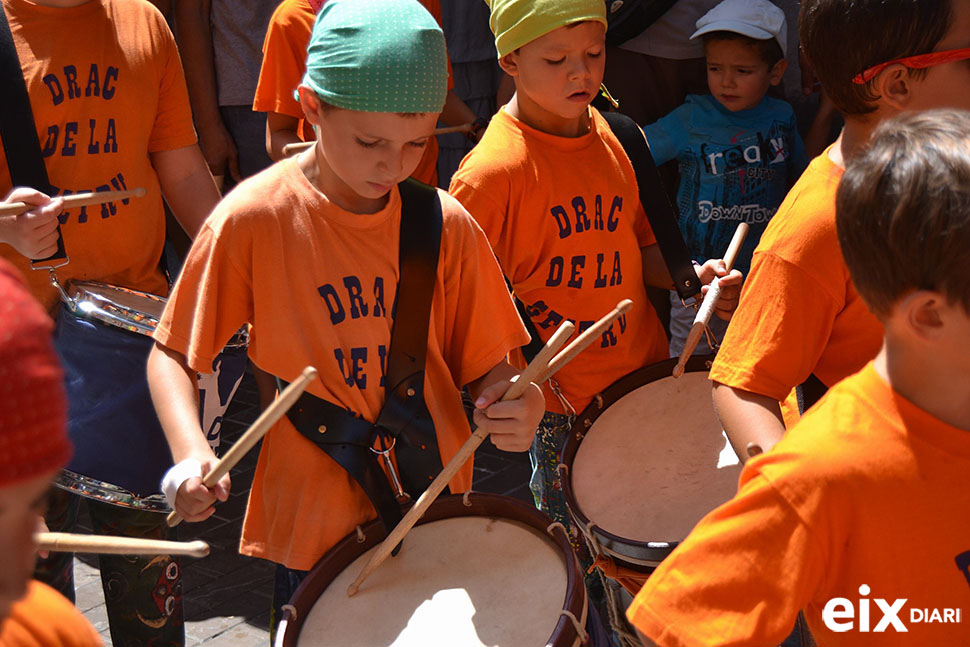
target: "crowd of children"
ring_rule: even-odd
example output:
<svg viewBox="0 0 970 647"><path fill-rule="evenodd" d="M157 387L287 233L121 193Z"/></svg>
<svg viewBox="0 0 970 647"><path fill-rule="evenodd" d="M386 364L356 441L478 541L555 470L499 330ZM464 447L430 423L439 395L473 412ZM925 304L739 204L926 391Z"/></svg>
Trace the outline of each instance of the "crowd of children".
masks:
<svg viewBox="0 0 970 647"><path fill-rule="evenodd" d="M476 120L455 93L437 0L283 0L269 20L254 108L267 112L265 149L277 163L245 179L218 146L199 151L178 50L162 15L144 0L1 0L26 84L49 182L33 188L17 186L17 150L6 144L0 181L5 203L27 202L26 212L0 219L0 543L12 560L0 575L0 647L97 645L98 638L69 602L30 574L73 596L70 553L37 560L32 535L49 499L47 524L70 529L80 498L46 492L72 451L65 429L89 403L73 388L100 365L76 360L63 327L82 318L58 304L58 293L29 260L53 255L62 239L71 261L56 271L61 280L95 280L168 297L167 306L136 368L174 459L164 487L169 503L188 523L207 519L233 487L228 474L210 488L202 480L218 460L200 424L197 380L242 325L249 329L249 357L261 373L285 385L312 364L320 374L262 442L238 551L276 563L270 630L313 565L356 527L377 517L389 529L400 517L395 495L417 496L478 427L502 450L530 453L535 506L566 528L587 575L590 645L618 644L621 618L608 617L602 578L566 505L558 468L574 416L622 376L680 353L696 309L681 301L648 217L668 196L641 194L633 164L607 118L593 105L604 80L609 6L601 0L487 0L498 63L515 92L487 123L475 121L474 146L442 192L437 184L435 125ZM724 0L697 18L692 38L702 42L710 94L693 94L666 116L639 126L657 164L676 160L680 172L675 211L699 283L721 285L712 338L724 338L710 372L716 413L744 466L737 496L706 516L651 576L626 613L645 645L811 645L796 624L801 614L819 645L959 644L970 639L970 547L962 511L969 502L970 412L970 292L960 270L970 245L970 18L964 0L801 0L799 48L846 123L839 138L809 163L791 105L769 95L795 54L783 10L768 0ZM177 561L102 561L123 586L108 599L112 639L117 645L184 645ZM501 397L526 365L529 342L544 342L568 319L582 332L624 298L634 304L580 359L509 402ZM162 515L91 502L105 532L167 537ZM164 237L163 198L193 241L174 286L160 270ZM209 143L222 139L208 71L192 74L193 106ZM65 210L63 197L82 190L147 187L145 200ZM159 566L172 574L156 616L148 619L133 592L153 591ZM721 259L739 222L752 229L731 272ZM219 167L239 182L220 200L209 169ZM471 489L470 462L448 484L454 494ZM670 291L670 313L650 302L648 287ZM311 146L287 158L282 147L300 140ZM78 38L93 34L110 45L96 49ZM84 433L71 430L75 448L87 449ZM191 51L210 52L193 31ZM204 17L206 2L183 10ZM824 109L813 132L827 127Z"/></svg>

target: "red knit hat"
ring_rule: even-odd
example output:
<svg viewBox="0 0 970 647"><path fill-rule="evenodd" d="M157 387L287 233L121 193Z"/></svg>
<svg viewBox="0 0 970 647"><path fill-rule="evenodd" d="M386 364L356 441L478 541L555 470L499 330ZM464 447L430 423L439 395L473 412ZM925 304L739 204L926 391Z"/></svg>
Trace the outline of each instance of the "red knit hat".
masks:
<svg viewBox="0 0 970 647"><path fill-rule="evenodd" d="M0 260L0 488L61 468L71 456L71 446L66 433L67 403L63 383L63 373L53 347L51 338L53 323L27 289L16 269L5 261Z"/></svg>

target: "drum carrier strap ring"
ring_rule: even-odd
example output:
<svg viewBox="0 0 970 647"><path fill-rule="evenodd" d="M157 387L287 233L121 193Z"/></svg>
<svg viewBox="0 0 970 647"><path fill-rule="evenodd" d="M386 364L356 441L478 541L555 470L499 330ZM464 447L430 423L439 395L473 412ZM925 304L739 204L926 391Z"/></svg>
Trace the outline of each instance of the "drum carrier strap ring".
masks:
<svg viewBox="0 0 970 647"><path fill-rule="evenodd" d="M434 425L424 399L424 383L431 305L436 280L442 229L441 205L435 189L410 179L399 184L402 204L399 256L399 285L392 312L393 322L385 380L385 401L375 423L354 416L344 408L305 392L286 415L299 432L323 450L352 476L371 500L387 533L402 519L400 498L418 498L442 468ZM393 490L380 465L378 456L383 454L397 492ZM390 447L395 447L400 479L389 455ZM373 450L378 441L386 452Z"/></svg>

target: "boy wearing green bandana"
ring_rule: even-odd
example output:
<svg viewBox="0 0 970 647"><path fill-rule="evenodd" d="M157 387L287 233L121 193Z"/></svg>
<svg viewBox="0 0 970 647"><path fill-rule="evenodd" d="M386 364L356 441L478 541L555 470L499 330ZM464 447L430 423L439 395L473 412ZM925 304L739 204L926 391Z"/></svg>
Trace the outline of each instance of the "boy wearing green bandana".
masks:
<svg viewBox="0 0 970 647"><path fill-rule="evenodd" d="M480 142L463 161L448 189L484 229L503 269L543 341L550 337L560 322L569 318L582 330L625 298L633 301L633 309L584 353L583 360L564 367L544 389L547 409L530 454L534 469L530 485L539 508L569 528L577 554L587 567L593 562L579 531L570 520L557 468L573 414L583 410L596 394L626 374L668 357L667 337L646 295L645 282L668 289L673 285L640 202L633 167L603 116L589 105L600 88L604 71L606 18L603 0L489 0L500 66L515 80L516 91L511 101L495 115ZM727 319L736 304L741 275L734 271L720 282L724 289L717 313ZM712 260L696 268L703 284L726 273L722 261ZM598 602L604 595L596 572L586 579L592 598Z"/></svg>
<svg viewBox="0 0 970 647"><path fill-rule="evenodd" d="M317 367L320 376L307 387L310 394L373 424L382 409L395 315L405 303L397 303L402 200L398 185L411 174L430 138L446 94L447 75L444 36L432 17L416 0L329 0L319 14L308 49L307 72L298 91L307 119L317 130L316 146L241 183L214 211L189 254L156 333L156 346L149 360L149 381L177 465L165 489L176 509L188 521L200 521L213 513L213 502L227 500L229 478L209 490L200 478L216 461L197 422L193 374L211 364L211 357L243 322L252 325L250 355L257 366L285 381L293 381L307 364ZM517 401L497 402L517 372L504 360L508 352L528 340L484 234L454 198L438 191L442 214L440 248L433 282L423 383L424 401L434 425L441 464L446 464L471 435L459 394L466 385L476 401L475 423L490 431L498 448L524 452L530 445L543 408L541 392L534 384ZM368 495L329 453L283 417L262 441L239 551L278 563L274 621L304 575L338 541L377 515ZM473 482L470 462L450 483L451 492L465 492ZM392 455L406 477L407 466L399 447Z"/></svg>

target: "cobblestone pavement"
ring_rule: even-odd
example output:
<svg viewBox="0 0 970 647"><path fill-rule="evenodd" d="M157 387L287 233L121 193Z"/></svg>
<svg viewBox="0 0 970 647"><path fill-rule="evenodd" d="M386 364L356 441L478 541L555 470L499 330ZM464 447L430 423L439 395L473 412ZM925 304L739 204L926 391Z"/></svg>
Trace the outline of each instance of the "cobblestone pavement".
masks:
<svg viewBox="0 0 970 647"><path fill-rule="evenodd" d="M237 547L248 494L255 468L258 451L254 448L231 473L233 488L228 502L219 506L215 514L203 523L180 525L180 540L204 539L212 546L211 555L201 560L183 558L183 588L187 647L202 645L209 647L267 647L269 643L268 627L274 566L270 562L238 555ZM527 455L501 452L485 441L475 456L474 490L514 496L532 502L528 487L530 469ZM96 556L80 556L75 563L77 606L101 633L107 646L111 644ZM223 443L228 446L256 419L258 408L255 385L247 374L224 420Z"/></svg>

